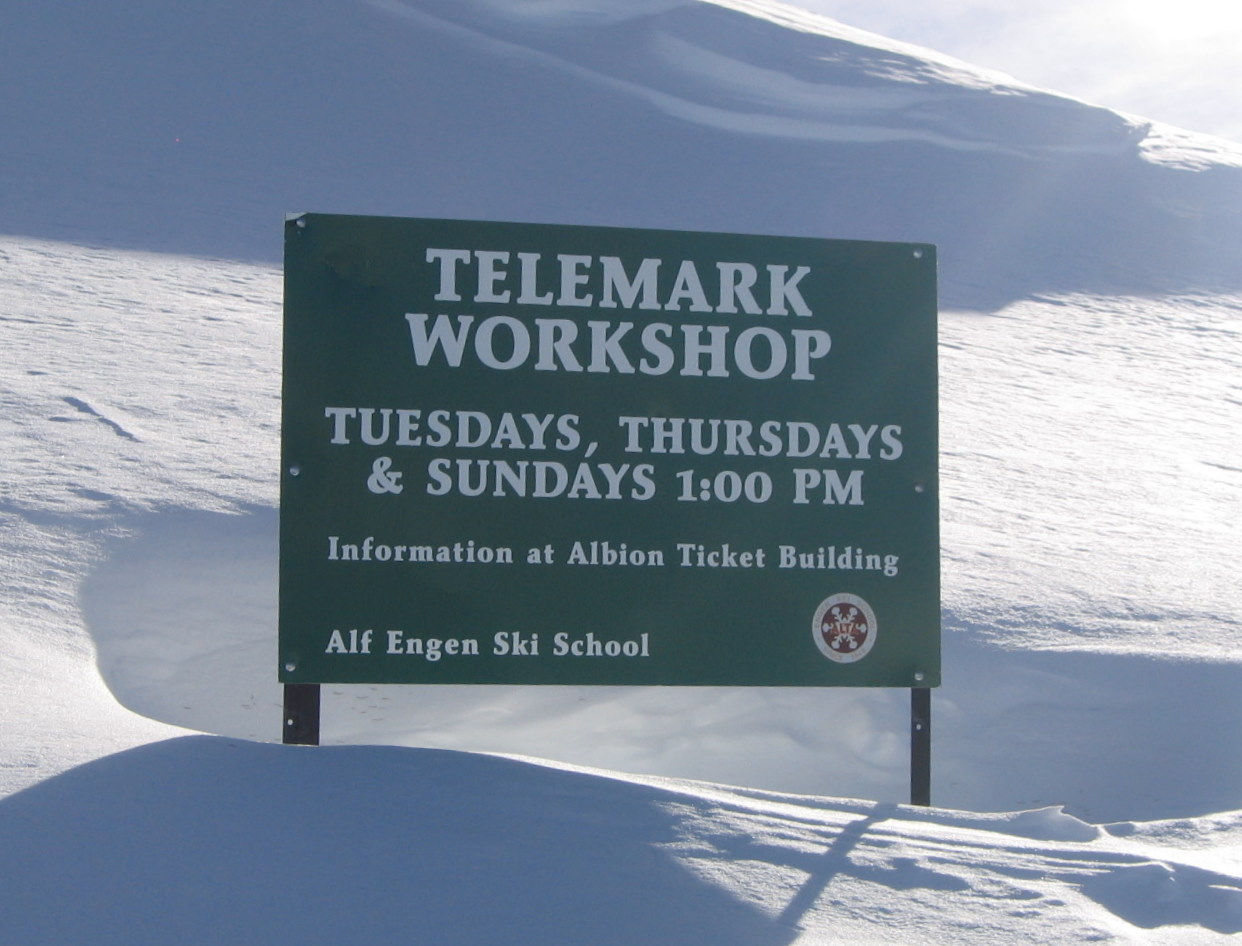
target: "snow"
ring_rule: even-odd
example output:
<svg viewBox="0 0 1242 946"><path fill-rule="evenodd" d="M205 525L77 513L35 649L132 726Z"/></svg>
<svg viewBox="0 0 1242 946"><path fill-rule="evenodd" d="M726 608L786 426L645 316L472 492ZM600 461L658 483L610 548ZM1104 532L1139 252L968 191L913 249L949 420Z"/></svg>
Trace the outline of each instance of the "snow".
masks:
<svg viewBox="0 0 1242 946"><path fill-rule="evenodd" d="M1242 585L1236 573L1242 512L1242 152L1227 143L1110 112L778 4L599 0L172 5L12 3L0 39L0 122L0 328L6 367L0 378L0 706L0 940L6 943L262 942L919 943L1213 943L1242 932ZM281 219L295 209L929 241L940 244L944 677L933 711L933 810L908 807L908 695L905 691L464 687L325 687L324 748L280 747L275 642Z"/></svg>

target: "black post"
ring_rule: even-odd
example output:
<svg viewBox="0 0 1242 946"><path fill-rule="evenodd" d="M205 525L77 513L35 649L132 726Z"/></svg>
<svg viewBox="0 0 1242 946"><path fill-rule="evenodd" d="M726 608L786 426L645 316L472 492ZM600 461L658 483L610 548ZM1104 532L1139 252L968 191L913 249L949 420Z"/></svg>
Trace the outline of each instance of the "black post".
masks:
<svg viewBox="0 0 1242 946"><path fill-rule="evenodd" d="M911 746L910 786L911 805L931 806L931 688L912 688L911 693Z"/></svg>
<svg viewBox="0 0 1242 946"><path fill-rule="evenodd" d="M283 744L319 746L320 732L320 684L284 684Z"/></svg>

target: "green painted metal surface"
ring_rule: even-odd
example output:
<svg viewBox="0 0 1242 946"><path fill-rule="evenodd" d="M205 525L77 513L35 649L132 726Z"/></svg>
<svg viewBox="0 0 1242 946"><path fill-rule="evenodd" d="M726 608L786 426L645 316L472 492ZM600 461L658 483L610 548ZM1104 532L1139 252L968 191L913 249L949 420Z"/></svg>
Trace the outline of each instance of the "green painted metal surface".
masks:
<svg viewBox="0 0 1242 946"><path fill-rule="evenodd" d="M925 245L664 231L305 214L286 225L280 576L280 681L288 683L445 683L928 687L940 684L935 250Z"/></svg>

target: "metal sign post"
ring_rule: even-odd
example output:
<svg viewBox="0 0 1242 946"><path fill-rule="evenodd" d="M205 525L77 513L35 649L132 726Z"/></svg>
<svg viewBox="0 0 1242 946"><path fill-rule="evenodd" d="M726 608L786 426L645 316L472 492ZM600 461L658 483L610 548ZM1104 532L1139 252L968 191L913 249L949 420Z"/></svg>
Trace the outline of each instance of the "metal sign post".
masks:
<svg viewBox="0 0 1242 946"><path fill-rule="evenodd" d="M282 742L287 745L319 745L320 737L320 684L284 684L284 721Z"/></svg>
<svg viewBox="0 0 1242 946"><path fill-rule="evenodd" d="M931 690L927 688L912 688L911 693L911 737L910 792L911 804L919 806L931 806Z"/></svg>

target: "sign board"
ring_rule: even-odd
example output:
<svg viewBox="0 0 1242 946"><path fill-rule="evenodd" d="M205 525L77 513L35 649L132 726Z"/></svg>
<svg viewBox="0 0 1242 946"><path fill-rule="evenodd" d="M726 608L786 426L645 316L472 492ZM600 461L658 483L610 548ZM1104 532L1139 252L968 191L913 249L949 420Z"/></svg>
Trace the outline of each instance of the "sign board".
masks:
<svg viewBox="0 0 1242 946"><path fill-rule="evenodd" d="M280 680L285 683L435 683L931 687L940 684L935 252L925 245L644 230L305 214L287 221L280 566Z"/></svg>

